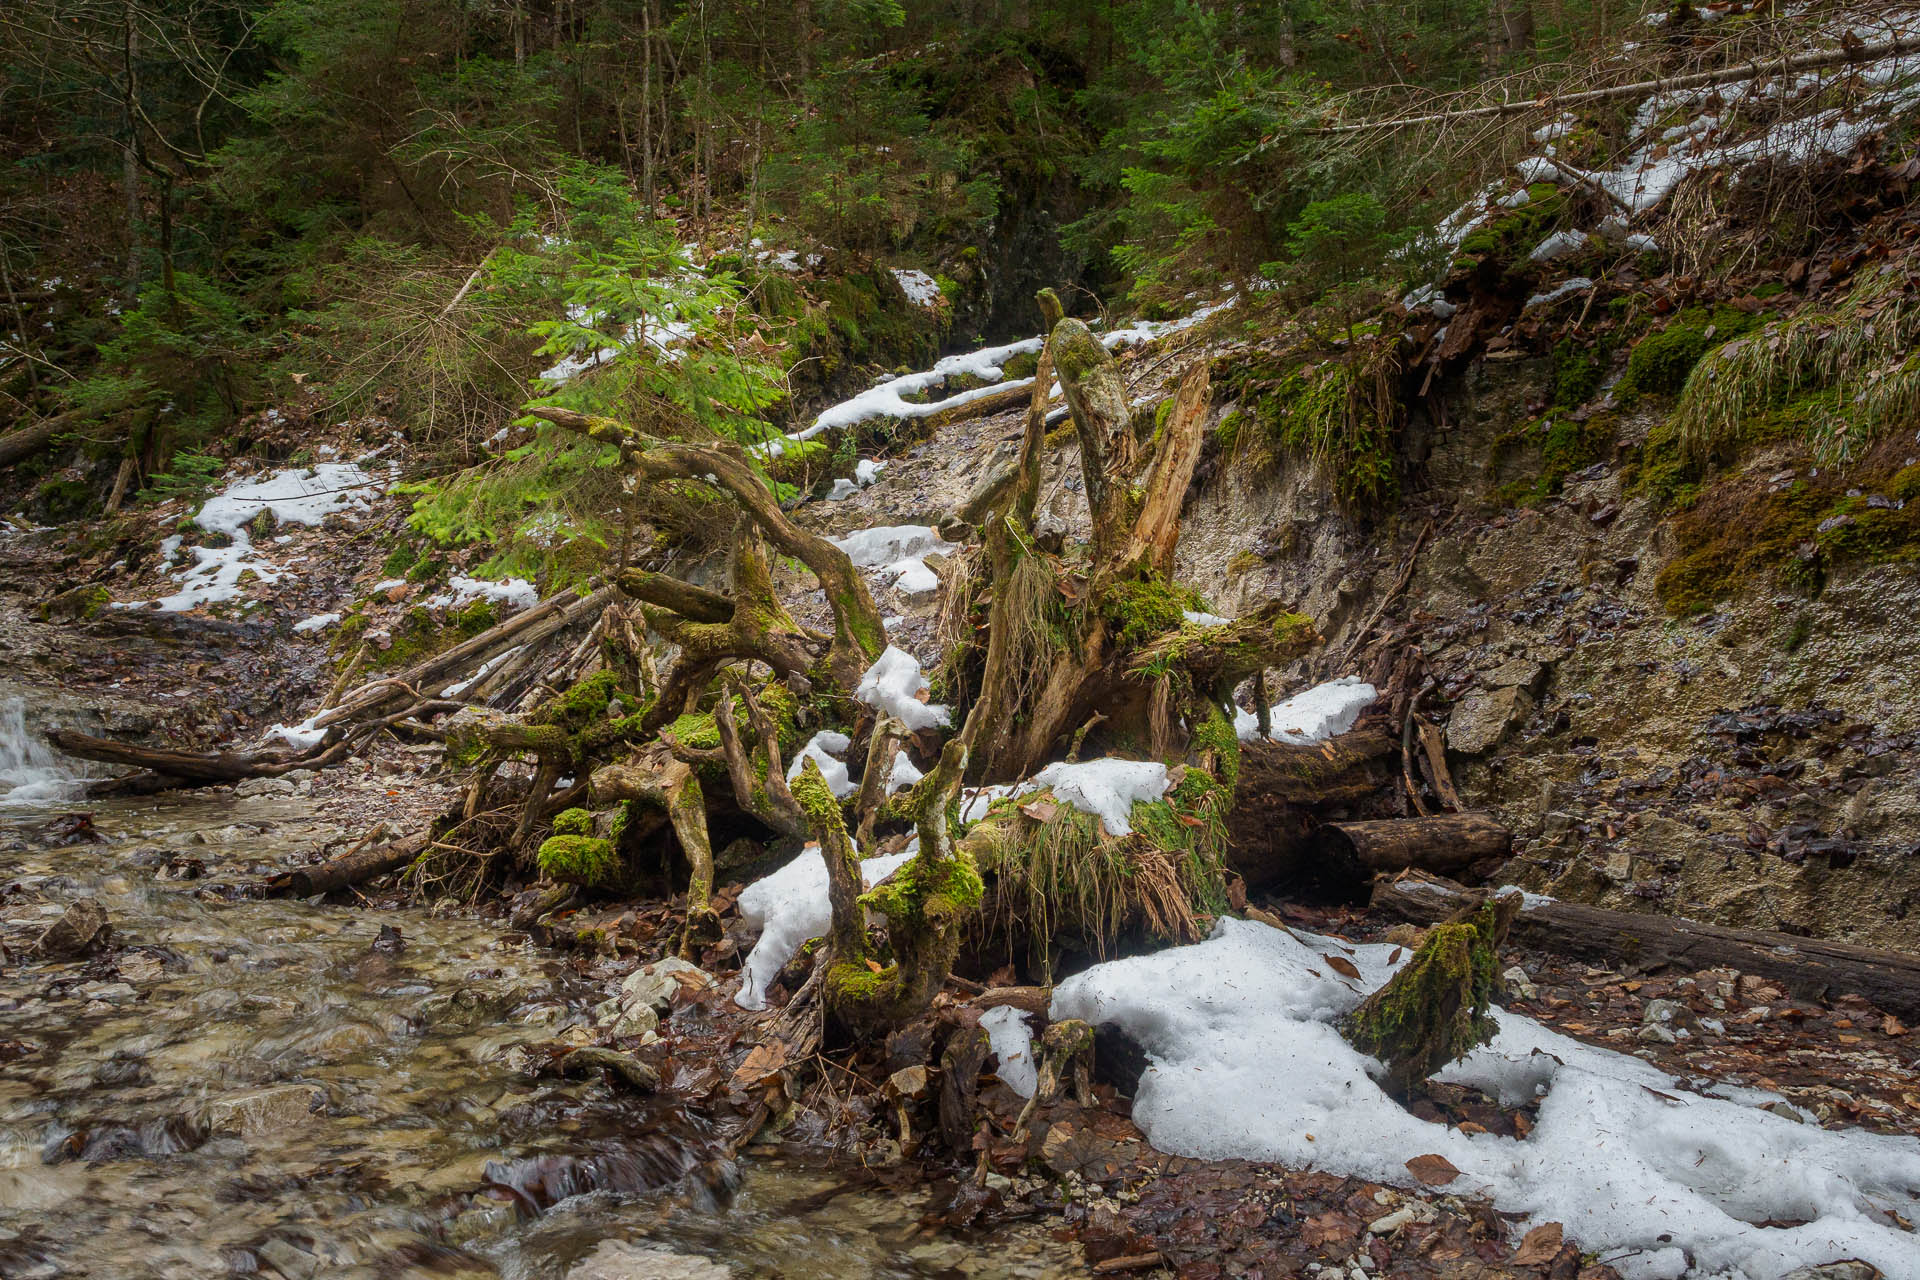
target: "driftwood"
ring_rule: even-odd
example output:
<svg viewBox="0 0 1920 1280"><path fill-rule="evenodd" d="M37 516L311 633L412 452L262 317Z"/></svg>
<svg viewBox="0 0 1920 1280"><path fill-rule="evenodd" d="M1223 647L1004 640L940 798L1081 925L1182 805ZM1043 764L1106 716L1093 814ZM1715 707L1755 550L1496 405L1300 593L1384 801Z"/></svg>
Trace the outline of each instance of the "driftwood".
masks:
<svg viewBox="0 0 1920 1280"><path fill-rule="evenodd" d="M263 886L266 896L304 898L332 892L400 869L412 863L430 843L429 834L424 831L393 842L357 849L319 865L285 871L270 877Z"/></svg>
<svg viewBox="0 0 1920 1280"><path fill-rule="evenodd" d="M315 752L225 752L197 753L142 747L68 730L51 730L46 737L59 751L77 758L149 771L186 783L200 785L230 783L254 777L276 776L302 766L302 762Z"/></svg>
<svg viewBox="0 0 1920 1280"><path fill-rule="evenodd" d="M1522 907L1510 930L1510 942L1588 962L1647 971L1669 966L1688 971L1723 967L1777 981L1796 996L1815 1000L1834 993L1854 993L1901 1017L1920 1017L1920 957L1833 941L1706 924L1682 918L1622 912L1579 904L1535 900ZM1378 909L1421 924L1447 920L1478 901L1481 895L1443 879L1410 874L1376 883L1371 903Z"/></svg>

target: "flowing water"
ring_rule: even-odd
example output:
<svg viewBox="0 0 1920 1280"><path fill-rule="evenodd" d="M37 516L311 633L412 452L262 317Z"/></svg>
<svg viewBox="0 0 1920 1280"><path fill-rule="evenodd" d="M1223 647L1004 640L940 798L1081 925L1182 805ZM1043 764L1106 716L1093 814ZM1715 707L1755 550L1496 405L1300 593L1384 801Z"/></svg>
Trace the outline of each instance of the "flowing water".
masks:
<svg viewBox="0 0 1920 1280"><path fill-rule="evenodd" d="M636 1277L1041 1276L1077 1272L1075 1253L1037 1228L968 1243L915 1231L920 1198L868 1191L799 1204L846 1174L769 1158L722 1167L705 1160L710 1136L696 1117L592 1083L538 1080L514 1070L514 1046L583 1025L599 992L572 978L554 956L462 917L231 898L206 886L268 868L316 839L318 824L306 800L171 797L91 806L99 841L49 847L76 836L49 803L70 783L53 758L25 741L16 713L0 735L0 936L11 951L0 974L0 1276L175 1277ZM91 961L40 960L25 947L74 900L91 895L108 911L117 949Z"/></svg>

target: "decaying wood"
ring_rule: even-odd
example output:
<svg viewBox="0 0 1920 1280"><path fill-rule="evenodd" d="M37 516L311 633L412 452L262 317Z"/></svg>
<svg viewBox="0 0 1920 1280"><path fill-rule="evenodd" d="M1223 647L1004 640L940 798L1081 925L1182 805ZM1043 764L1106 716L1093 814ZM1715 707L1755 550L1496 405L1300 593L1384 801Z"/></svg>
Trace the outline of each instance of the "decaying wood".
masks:
<svg viewBox="0 0 1920 1280"><path fill-rule="evenodd" d="M688 928L690 937L697 921L703 926L712 915L710 903L713 887L713 857L702 790L692 767L674 754L671 741L659 740L648 744L626 762L607 765L593 772L589 793L596 808L605 808L625 800L641 800L664 808L691 868L687 902Z"/></svg>
<svg viewBox="0 0 1920 1280"><path fill-rule="evenodd" d="M641 602L669 610L692 622L707 623L725 623L732 619L736 603L729 597L659 573L633 568L621 570L615 583L623 593Z"/></svg>
<svg viewBox="0 0 1920 1280"><path fill-rule="evenodd" d="M269 878L262 887L266 896L306 898L358 884L410 865L430 844L430 834L423 831L390 843L355 849L346 854L319 865L284 871Z"/></svg>
<svg viewBox="0 0 1920 1280"><path fill-rule="evenodd" d="M47 734L48 740L60 751L76 758L139 769L196 785L231 783L255 777L272 777L303 766L315 753L254 751L198 753L138 746L67 730L54 729Z"/></svg>
<svg viewBox="0 0 1920 1280"><path fill-rule="evenodd" d="M597 1070L605 1070L635 1090L648 1093L655 1091L660 1083L658 1073L649 1065L630 1053L594 1046L581 1046L570 1050L555 1064L562 1075L578 1078Z"/></svg>
<svg viewBox="0 0 1920 1280"><path fill-rule="evenodd" d="M1814 999L1845 992L1862 996L1884 1010L1909 1018L1920 1017L1920 956L1774 932L1711 925L1678 917L1631 913L1572 903L1532 899L1522 907L1509 932L1513 943L1593 963L1645 972L1669 966L1686 972L1725 967L1778 982L1797 997ZM1450 919L1480 898L1476 892L1437 877L1412 873L1375 882L1373 907L1419 924Z"/></svg>
<svg viewBox="0 0 1920 1280"><path fill-rule="evenodd" d="M1390 820L1334 822L1319 827L1318 844L1327 856L1346 859L1368 872L1389 872L1414 868L1442 874L1456 873L1486 859L1507 857L1511 848L1512 833L1490 814L1473 812Z"/></svg>

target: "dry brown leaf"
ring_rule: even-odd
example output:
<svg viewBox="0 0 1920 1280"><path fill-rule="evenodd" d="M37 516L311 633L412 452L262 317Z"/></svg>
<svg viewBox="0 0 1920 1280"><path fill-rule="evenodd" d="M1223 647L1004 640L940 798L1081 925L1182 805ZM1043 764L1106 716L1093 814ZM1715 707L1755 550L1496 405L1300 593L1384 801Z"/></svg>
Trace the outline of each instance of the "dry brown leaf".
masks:
<svg viewBox="0 0 1920 1280"><path fill-rule="evenodd" d="M1519 1248L1510 1260L1512 1266L1536 1266L1548 1264L1558 1255L1563 1243L1563 1226L1557 1222L1549 1222L1536 1227L1527 1232Z"/></svg>
<svg viewBox="0 0 1920 1280"><path fill-rule="evenodd" d="M1908 1030L1907 1026L1891 1013L1884 1016L1881 1026L1881 1033L1891 1038L1896 1038L1904 1036Z"/></svg>
<svg viewBox="0 0 1920 1280"><path fill-rule="evenodd" d="M1444 1157L1435 1152L1415 1157L1406 1161L1406 1167L1424 1186L1443 1186L1449 1184L1460 1175L1460 1171Z"/></svg>
<svg viewBox="0 0 1920 1280"><path fill-rule="evenodd" d="M737 1089L748 1088L775 1074L787 1064L787 1045L777 1040L755 1046L736 1070L730 1082L731 1087Z"/></svg>
<svg viewBox="0 0 1920 1280"><path fill-rule="evenodd" d="M1040 799L1020 806L1020 812L1031 819L1044 824L1052 821L1058 812L1058 805L1051 801Z"/></svg>
<svg viewBox="0 0 1920 1280"><path fill-rule="evenodd" d="M1331 955L1322 955L1322 959L1337 972L1348 978L1357 980L1361 977L1360 972L1356 965L1343 957Z"/></svg>

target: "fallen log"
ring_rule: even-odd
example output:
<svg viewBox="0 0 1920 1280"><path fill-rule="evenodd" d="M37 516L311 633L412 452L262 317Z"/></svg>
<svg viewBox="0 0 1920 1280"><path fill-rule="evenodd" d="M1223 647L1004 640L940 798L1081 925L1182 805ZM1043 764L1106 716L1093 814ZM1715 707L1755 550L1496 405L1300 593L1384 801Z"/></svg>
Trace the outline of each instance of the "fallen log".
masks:
<svg viewBox="0 0 1920 1280"><path fill-rule="evenodd" d="M430 843L430 834L423 831L394 842L355 850L324 863L279 873L267 879L262 886L265 896L307 898L354 885L400 869L412 863Z"/></svg>
<svg viewBox="0 0 1920 1280"><path fill-rule="evenodd" d="M1389 872L1415 868L1443 874L1454 873L1490 858L1504 858L1510 854L1512 833L1488 813L1468 812L1409 819L1328 823L1319 828L1317 840L1328 855L1343 858L1371 872Z"/></svg>
<svg viewBox="0 0 1920 1280"><path fill-rule="evenodd" d="M250 752L223 752L201 753L142 747L68 730L49 730L47 740L63 753L80 759L135 768L191 784L231 783L253 777L278 775L300 766L314 753Z"/></svg>
<svg viewBox="0 0 1920 1280"><path fill-rule="evenodd" d="M1358 817L1353 808L1388 794L1396 777L1399 743L1377 716L1347 733L1319 743L1304 744L1258 741L1243 744L1234 805L1227 816L1230 867L1244 878L1250 891L1259 892L1281 885L1292 887L1340 881L1327 887L1347 891L1364 885L1351 858L1329 859L1317 833L1326 817Z"/></svg>
<svg viewBox="0 0 1920 1280"><path fill-rule="evenodd" d="M1776 981L1798 998L1817 1000L1838 992L1860 995L1881 1009L1908 1018L1920 1017L1920 956L1774 932L1718 926L1677 917L1633 913L1530 897L1510 927L1510 943L1588 962L1648 972L1668 965L1689 972L1712 968L1728 968ZM1482 894L1438 877L1409 873L1375 883L1371 904L1377 909L1420 924L1443 921L1480 902Z"/></svg>

